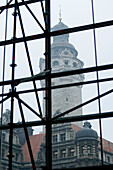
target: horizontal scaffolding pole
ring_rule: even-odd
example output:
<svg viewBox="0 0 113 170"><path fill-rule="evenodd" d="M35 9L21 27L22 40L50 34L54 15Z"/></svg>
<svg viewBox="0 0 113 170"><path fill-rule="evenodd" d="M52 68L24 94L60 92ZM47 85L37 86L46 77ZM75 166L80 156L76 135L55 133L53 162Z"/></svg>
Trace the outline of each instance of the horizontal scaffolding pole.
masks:
<svg viewBox="0 0 113 170"><path fill-rule="evenodd" d="M91 114L89 115L90 114L79 116L73 116L69 117L59 118L55 120L52 121L52 124L64 123L69 122L75 122L79 121L90 120L102 118L108 118L113 117L113 112L104 112L100 114L100 113Z"/></svg>
<svg viewBox="0 0 113 170"><path fill-rule="evenodd" d="M59 85L53 86L46 88L48 87L42 88L40 88L36 89L36 91L42 91L47 90L51 88L51 90L65 88L76 86L87 85L99 82L99 83L113 81L113 78L107 78L103 79L95 80L87 81L79 82L68 84ZM34 89L30 89L30 90L16 91L16 94L20 94L31 93L35 92L35 91ZM7 96L10 94L8 93L3 93L5 94L0 94L0 97Z"/></svg>
<svg viewBox="0 0 113 170"><path fill-rule="evenodd" d="M104 82L113 81L113 78L106 78L104 79L95 80L87 81L79 82L75 83L67 84L52 86L47 88L48 87L42 88L40 88L36 89L36 91L42 91L52 89L50 90L65 88L76 86L88 85L91 84L99 82L101 83ZM33 92L35 91L34 89L29 90L19 91L15 92L18 94L21 94ZM9 93L5 94L4 95L9 95L7 94ZM0 95L0 96L4 96L2 95Z"/></svg>
<svg viewBox="0 0 113 170"><path fill-rule="evenodd" d="M93 102L97 100L110 94L113 93L113 89L110 90L105 92L93 98L86 101L85 102L78 105L67 110L62 113L61 113L56 116L55 116L50 120L52 121L58 119L58 118L66 115L78 109L83 107L84 106L88 105L88 104Z"/></svg>
<svg viewBox="0 0 113 170"><path fill-rule="evenodd" d="M50 36L51 37L60 35L70 33L75 33L77 32L89 30L98 28L102 28L108 26L112 26L113 24L113 20L111 20L109 21L101 22L93 24L86 25L70 28L62 30L60 30L48 33L36 34L37 35L26 36L25 38L21 37L22 38L17 38L15 39L15 43L22 43L20 42L35 40L47 37L48 36ZM2 41L0 42L0 46L8 45L13 44L14 40L12 39L4 41Z"/></svg>
<svg viewBox="0 0 113 170"><path fill-rule="evenodd" d="M45 1L43 0L26 0L28 1L20 2L18 3L18 7L19 6L25 5L24 2L27 4L30 4L42 1ZM16 5L15 4L11 4L9 5L1 6L0 9L1 10L12 8Z"/></svg>
<svg viewBox="0 0 113 170"><path fill-rule="evenodd" d="M52 73L48 75L52 78L56 78L68 76L80 74L93 72L98 71L102 71L110 69L113 69L113 64L108 64L110 65L105 65L94 67L80 69L68 71L63 72L53 73ZM19 79L15 79L15 81L13 82L15 86L19 85L20 83L24 83L29 82L35 80L42 80L47 78L48 74L49 71L45 71L45 72L40 73L31 77L28 77ZM0 82L0 86L7 85L11 85L12 83L12 81L11 80L7 80L7 81Z"/></svg>
<svg viewBox="0 0 113 170"><path fill-rule="evenodd" d="M60 123L58 124L62 123L71 122L81 121L88 120L92 120L102 118L108 118L113 117L113 112L104 112L100 114L99 113L95 113L89 114L78 116L65 117L61 118L57 118L56 120L50 121L42 120L38 121L34 121L26 122L26 127L37 126L43 126L47 124L48 123L55 124ZM13 123L13 128L22 128L25 126L21 123ZM10 125L2 125L1 127L0 125L0 130L3 130L10 129Z"/></svg>

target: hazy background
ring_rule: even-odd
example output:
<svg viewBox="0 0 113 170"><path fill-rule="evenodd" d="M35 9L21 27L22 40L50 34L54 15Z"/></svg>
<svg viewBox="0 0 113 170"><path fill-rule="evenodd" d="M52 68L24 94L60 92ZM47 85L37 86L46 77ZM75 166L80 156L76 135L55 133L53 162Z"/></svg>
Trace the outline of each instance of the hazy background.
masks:
<svg viewBox="0 0 113 170"><path fill-rule="evenodd" d="M59 6L61 6L62 23L63 21L69 28L83 25L92 24L91 0L51 0L51 27L52 27L59 22ZM70 34L70 43L73 44L78 52L78 58L84 62L84 67L90 67L95 66L95 59L93 37L93 31L89 30ZM113 63L113 26L97 29L96 30L97 54L98 60L98 65L110 64ZM94 3L95 21L96 23L113 19L113 0L95 0ZM23 42L16 45L16 55L15 55L17 67L15 69L15 78L19 78L27 76L30 76L30 72L26 54ZM34 74L39 73L39 61L40 57L44 57L45 45L45 40L44 39L40 40L36 40L28 42L28 45L32 63ZM37 24L28 11L25 7L20 7L23 22L26 36L35 34L42 33L42 31ZM106 119L102 119L102 123L103 137L113 142L112 130L113 126L113 118L108 118ZM11 79L11 69L10 65L12 62L12 45L8 45L6 48L6 53L5 76L5 80ZM83 102L96 96L97 96L97 85L85 85L82 89ZM111 95L106 96L101 99L101 111L104 112L113 111L113 94L109 94ZM29 6L37 17L44 27L44 22L40 3L34 3ZM38 110L34 94L24 94L19 96L33 108L37 111ZM8 14L8 24L7 39L11 39L13 36L13 18L12 14L14 9L9 9ZM88 106L83 107L83 114L94 113L98 113L98 101L86 105ZM0 41L3 41L5 36L5 10L0 16ZM100 83L100 93L102 93L113 88L113 82L107 82L103 83ZM38 120L37 116L33 115L27 108L23 107L26 121ZM14 114L14 121L16 122L21 120L17 101L15 99ZM2 81L3 67L3 55L4 47L0 47L0 81ZM99 74L99 78L112 77L113 73L112 69L107 71L101 71ZM21 90L33 88L32 83L25 83L17 87L17 90ZM84 74L86 81L96 79L96 73ZM17 19L17 37L22 37L22 35L18 16ZM93 128L99 132L99 128L98 121L93 120L92 123ZM10 99L4 102L4 109L10 109ZM41 127L37 127L35 131L36 134L41 131ZM6 1L4 0L0 0L0 6L4 5ZM5 92L9 92L10 86L5 87ZM39 96L42 105L42 94L40 91ZM37 87L40 87L40 82L37 82ZM0 86L0 93L2 89Z"/></svg>

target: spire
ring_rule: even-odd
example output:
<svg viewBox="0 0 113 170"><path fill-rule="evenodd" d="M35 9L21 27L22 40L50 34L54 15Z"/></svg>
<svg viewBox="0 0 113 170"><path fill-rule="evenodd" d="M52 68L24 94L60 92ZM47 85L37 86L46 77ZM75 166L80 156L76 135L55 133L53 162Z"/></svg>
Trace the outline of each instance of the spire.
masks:
<svg viewBox="0 0 113 170"><path fill-rule="evenodd" d="M61 22L62 19L61 14L61 5L59 5L59 21Z"/></svg>

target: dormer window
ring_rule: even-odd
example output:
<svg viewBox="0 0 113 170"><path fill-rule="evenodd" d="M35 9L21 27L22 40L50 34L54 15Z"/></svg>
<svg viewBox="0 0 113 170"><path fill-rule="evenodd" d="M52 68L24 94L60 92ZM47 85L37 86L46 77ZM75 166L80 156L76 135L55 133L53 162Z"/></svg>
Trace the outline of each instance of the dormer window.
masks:
<svg viewBox="0 0 113 170"><path fill-rule="evenodd" d="M69 53L70 52L66 51L65 50L64 55L68 55Z"/></svg>
<svg viewBox="0 0 113 170"><path fill-rule="evenodd" d="M61 52L60 56L69 57L73 57L74 55L69 51L71 50L68 50L67 48Z"/></svg>

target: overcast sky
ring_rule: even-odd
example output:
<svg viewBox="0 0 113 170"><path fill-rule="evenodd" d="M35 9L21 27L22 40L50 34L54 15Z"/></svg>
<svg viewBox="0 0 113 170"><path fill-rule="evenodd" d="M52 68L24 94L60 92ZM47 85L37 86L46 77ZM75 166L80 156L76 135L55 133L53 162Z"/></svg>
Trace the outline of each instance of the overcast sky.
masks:
<svg viewBox="0 0 113 170"><path fill-rule="evenodd" d="M53 26L59 22L59 6L61 6L61 11L62 21L69 27L74 27L83 25L92 24L91 4L91 0L51 0L51 26ZM93 41L93 30L88 30L90 31L86 31L70 34L70 41L75 47L78 52L78 58L84 62L84 67L90 67L95 66L94 44ZM96 31L97 49L98 65L110 64L113 63L113 26L109 26L111 27L101 28ZM113 20L113 0L94 0L95 22L100 22L109 20ZM16 45L16 63L17 65L15 73L15 78L25 77L26 76L30 76L30 73L24 46L22 43ZM34 73L35 74L39 73L39 61L40 57L44 57L43 52L44 54L44 39L42 40L37 40L29 42L28 43L29 50L33 67ZM35 34L42 33L42 31L37 24L33 19L25 7L21 7L21 13L25 30L26 36ZM82 88L82 92L83 102L97 95L97 85L87 85ZM11 69L10 65L12 61L12 45L8 45L6 49L6 54L5 79L11 79ZM112 118L102 121L103 127L103 135L105 138L113 141L112 131L113 125L113 120ZM109 111L113 111L113 103L112 105L113 98L113 94L111 94L101 99L101 108L102 112ZM44 26L43 16L42 15L40 3L29 5L29 6L37 17L43 26ZM7 39L11 39L13 36L13 18L12 14L14 9L10 9L8 15L8 24ZM98 102L94 102L83 108L83 114L92 113L98 113ZM4 40L5 20L5 10L0 16L0 41ZM27 95L21 95L21 98L25 100L32 107L37 110L37 107L34 96L30 94L31 95L25 94ZM100 93L104 92L111 89L113 84L112 82L100 83ZM34 120L38 120L37 117L32 114L28 109L24 108L25 113L25 117L27 121ZM0 65L0 81L2 81L3 59L3 47L0 47L0 54L1 58ZM109 71L99 73L99 78L112 77L113 71L109 70ZM32 83L25 83L27 84L17 86L17 90L20 90L32 88ZM15 101L15 121L21 120L20 119L19 111L16 99ZM96 73L90 74L85 74L85 80L91 80L96 78ZM17 37L21 37L22 35L19 23L19 19L17 19ZM10 99L6 102L4 102L4 109L10 109ZM99 131L98 122L92 121L93 128ZM5 5L4 0L0 0L0 6ZM10 86L5 87L5 92L9 92ZM41 92L39 95L42 102Z"/></svg>

